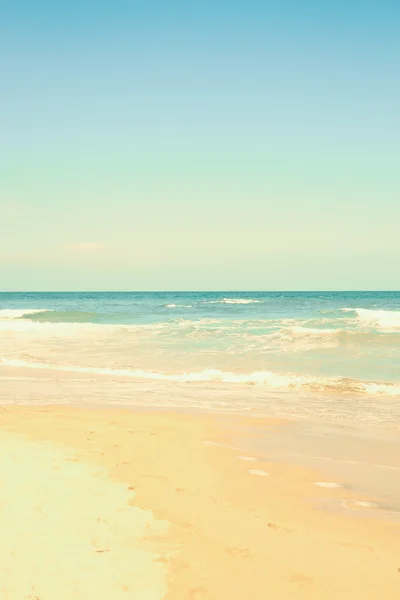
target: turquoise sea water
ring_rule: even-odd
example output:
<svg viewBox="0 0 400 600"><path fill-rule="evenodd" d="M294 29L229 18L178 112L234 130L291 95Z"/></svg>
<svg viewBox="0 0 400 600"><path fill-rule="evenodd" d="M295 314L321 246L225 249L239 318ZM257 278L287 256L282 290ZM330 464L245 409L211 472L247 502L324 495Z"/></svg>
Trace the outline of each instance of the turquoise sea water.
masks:
<svg viewBox="0 0 400 600"><path fill-rule="evenodd" d="M400 292L181 292L139 293L117 292L95 293L20 293L0 293L0 332L2 364L38 368L45 366L77 371L115 374L134 379L147 379L183 382L205 381L235 384L252 383L267 389L300 389L310 391L400 396Z"/></svg>

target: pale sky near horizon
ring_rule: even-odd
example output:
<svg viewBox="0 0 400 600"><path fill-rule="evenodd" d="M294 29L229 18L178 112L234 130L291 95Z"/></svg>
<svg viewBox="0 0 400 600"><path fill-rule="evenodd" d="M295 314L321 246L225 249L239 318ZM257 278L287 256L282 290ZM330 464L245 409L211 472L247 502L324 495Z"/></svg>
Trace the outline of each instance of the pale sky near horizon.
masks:
<svg viewBox="0 0 400 600"><path fill-rule="evenodd" d="M0 290L55 290L400 289L400 3L386 0L306 0L134 1L70 0L66 2L3 0L0 18L1 111L0 148Z"/></svg>

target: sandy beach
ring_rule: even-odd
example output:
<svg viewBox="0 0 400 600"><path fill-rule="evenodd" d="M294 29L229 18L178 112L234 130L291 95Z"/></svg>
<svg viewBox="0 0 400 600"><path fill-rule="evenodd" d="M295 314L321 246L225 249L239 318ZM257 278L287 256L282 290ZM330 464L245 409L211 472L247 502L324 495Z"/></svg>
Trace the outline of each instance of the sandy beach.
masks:
<svg viewBox="0 0 400 600"><path fill-rule="evenodd" d="M399 108L400 2L324 1L186 2L10 1L1 2L0 41L2 52L0 222L0 600L400 600L400 249Z"/></svg>
<svg viewBox="0 0 400 600"><path fill-rule="evenodd" d="M259 599L397 599L400 582L400 524L383 519L339 514L319 508L317 504L332 498L361 506L370 501L351 490L318 486L315 482L325 482L324 473L288 464L266 463L254 455L246 456L232 446L232 430L217 416L104 409L83 409L68 407L10 407L1 408L0 512L0 586L2 598L9 600L72 600L122 598L182 600ZM258 419L266 433L280 428L280 421ZM231 417L229 426L246 426L246 418Z"/></svg>

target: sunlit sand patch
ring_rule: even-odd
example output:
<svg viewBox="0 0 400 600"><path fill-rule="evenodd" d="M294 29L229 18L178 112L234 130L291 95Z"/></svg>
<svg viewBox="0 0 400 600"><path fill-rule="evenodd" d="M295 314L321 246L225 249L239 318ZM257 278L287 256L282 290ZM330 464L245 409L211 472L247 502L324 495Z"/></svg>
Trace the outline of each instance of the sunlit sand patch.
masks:
<svg viewBox="0 0 400 600"><path fill-rule="evenodd" d="M250 469L249 472L250 474L255 475L262 476L264 477L269 476L269 472L268 474L266 471L259 469Z"/></svg>
<svg viewBox="0 0 400 600"><path fill-rule="evenodd" d="M339 483L335 482L314 482L314 485L325 488L339 488L343 487L343 485Z"/></svg>
<svg viewBox="0 0 400 600"><path fill-rule="evenodd" d="M220 443L206 440L206 441L202 442L206 445L218 447L231 449L234 450L240 450L240 448L239 448L225 444Z"/></svg>
<svg viewBox="0 0 400 600"><path fill-rule="evenodd" d="M125 484L111 480L106 470L97 468L80 460L76 454L51 443L36 443L1 431L0 440L0 477L1 485L0 542L0 577L2 597L12 600L27 598L56 598L60 600L76 599L119 600L128 596L148 600L159 600L166 592L166 565L159 560L162 556L154 537L167 533L168 522L156 520L151 512L131 505L133 494Z"/></svg>
<svg viewBox="0 0 400 600"><path fill-rule="evenodd" d="M365 508L377 508L378 506L376 503L367 501L353 501L354 505L358 507Z"/></svg>

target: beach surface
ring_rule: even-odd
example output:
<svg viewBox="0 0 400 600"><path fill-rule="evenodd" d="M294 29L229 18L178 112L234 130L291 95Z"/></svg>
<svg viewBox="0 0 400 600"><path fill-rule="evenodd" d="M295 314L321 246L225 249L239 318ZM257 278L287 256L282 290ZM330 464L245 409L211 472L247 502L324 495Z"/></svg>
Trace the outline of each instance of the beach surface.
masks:
<svg viewBox="0 0 400 600"><path fill-rule="evenodd" d="M371 516L373 500L345 487L330 485L324 472L281 462L267 462L255 453L247 454L235 447L233 431L250 426L252 418L137 411L103 408L6 406L1 408L0 447L0 585L1 597L7 600L76 600L121 598L183 600L302 599L394 600L400 593L400 522ZM277 436L282 421L257 418L257 430ZM344 512L326 509L331 500L349 508Z"/></svg>

